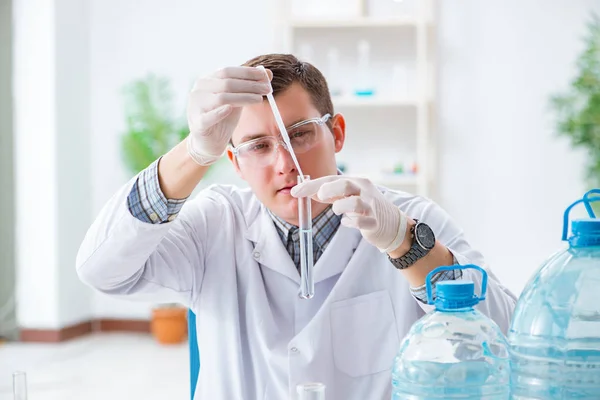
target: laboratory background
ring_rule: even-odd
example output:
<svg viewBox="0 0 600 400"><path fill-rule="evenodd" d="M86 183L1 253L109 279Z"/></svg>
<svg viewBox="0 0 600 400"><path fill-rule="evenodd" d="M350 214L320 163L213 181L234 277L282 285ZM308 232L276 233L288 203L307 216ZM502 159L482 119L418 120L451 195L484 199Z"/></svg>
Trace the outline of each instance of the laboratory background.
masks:
<svg viewBox="0 0 600 400"><path fill-rule="evenodd" d="M336 112L345 114L348 135L337 165L344 173L367 176L380 185L429 197L441 205L461 227L473 246L481 251L501 282L518 295L543 261L566 244L561 240L564 209L588 190L600 186L600 102L582 104L592 89L600 97L600 0L168 0L0 0L0 399L13 399L13 371L25 371L30 399L181 399L190 397L189 357L186 312L180 305L112 298L86 287L76 275L75 258L85 232L105 202L120 186L186 135L185 99L195 79L224 66L238 65L261 53L290 52L318 67L327 77ZM244 186L226 158L212 166L197 191L214 182ZM598 125L587 131L577 124L585 111Z"/></svg>

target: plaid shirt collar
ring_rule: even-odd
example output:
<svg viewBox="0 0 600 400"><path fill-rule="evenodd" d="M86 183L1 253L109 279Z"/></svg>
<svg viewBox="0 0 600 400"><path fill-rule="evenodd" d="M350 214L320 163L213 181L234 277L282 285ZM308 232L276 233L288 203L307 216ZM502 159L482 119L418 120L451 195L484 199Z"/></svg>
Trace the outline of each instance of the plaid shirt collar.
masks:
<svg viewBox="0 0 600 400"><path fill-rule="evenodd" d="M341 216L334 213L330 204L326 209L313 219L312 223L313 229L313 236L314 244L323 251L326 246L332 239L340 224ZM287 245L290 231L294 232L298 227L285 221L274 214L269 209L269 214L273 220L284 246Z"/></svg>

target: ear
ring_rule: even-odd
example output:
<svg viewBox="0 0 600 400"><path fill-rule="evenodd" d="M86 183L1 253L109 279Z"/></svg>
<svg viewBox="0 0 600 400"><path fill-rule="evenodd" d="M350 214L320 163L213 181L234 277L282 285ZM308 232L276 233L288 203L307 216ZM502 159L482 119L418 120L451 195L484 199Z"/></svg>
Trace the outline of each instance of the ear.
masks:
<svg viewBox="0 0 600 400"><path fill-rule="evenodd" d="M237 175L242 179L245 180L236 158L232 151L228 148L226 152L227 152L227 156L228 158L231 162Z"/></svg>
<svg viewBox="0 0 600 400"><path fill-rule="evenodd" d="M346 128L345 120L342 114L339 113L333 116L332 131L334 138L334 144L335 152L337 153L341 151L345 142Z"/></svg>

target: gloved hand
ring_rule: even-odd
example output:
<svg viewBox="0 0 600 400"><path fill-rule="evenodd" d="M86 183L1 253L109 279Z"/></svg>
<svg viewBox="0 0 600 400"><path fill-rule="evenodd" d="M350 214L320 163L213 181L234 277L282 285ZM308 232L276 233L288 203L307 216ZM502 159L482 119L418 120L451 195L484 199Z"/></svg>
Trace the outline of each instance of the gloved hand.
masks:
<svg viewBox="0 0 600 400"><path fill-rule="evenodd" d="M383 252L390 252L399 248L404 239L407 227L408 217L400 211L398 207L385 198L377 188L368 178L350 177L342 175L334 175L306 181L292 188L291 193L293 197L304 197L309 196L319 202L332 204L333 211L338 215L344 214L340 223L346 226L358 228L365 239Z"/></svg>
<svg viewBox="0 0 600 400"><path fill-rule="evenodd" d="M263 102L263 96L271 92L270 80L273 76L269 70L266 75L264 70L252 67L226 67L209 76L197 80L189 96L187 110L188 125L190 132L187 143L188 153L199 165L210 165L219 159L223 154L239 120L243 106Z"/></svg>

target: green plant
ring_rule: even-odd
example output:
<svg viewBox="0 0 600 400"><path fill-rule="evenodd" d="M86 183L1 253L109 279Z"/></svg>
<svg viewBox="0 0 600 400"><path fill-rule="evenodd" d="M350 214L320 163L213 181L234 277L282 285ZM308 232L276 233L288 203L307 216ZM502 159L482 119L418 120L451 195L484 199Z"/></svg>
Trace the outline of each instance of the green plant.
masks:
<svg viewBox="0 0 600 400"><path fill-rule="evenodd" d="M169 82L166 78L157 76L153 74L149 74L144 78L136 80L125 86L123 90L125 101L126 130L121 139L121 146L123 158L127 168L131 173L135 174L141 171L187 136L188 132L187 124L183 121L172 117L172 94Z"/></svg>
<svg viewBox="0 0 600 400"><path fill-rule="evenodd" d="M574 79L570 82L569 90L564 93L558 94L551 97L551 106L557 116L557 129L559 134L570 138L570 142L574 147L585 149L588 154L588 159L586 167L587 183L592 187L600 187L600 18L593 13L587 25L587 34L584 39L585 48L578 58L576 64L578 72Z"/></svg>
<svg viewBox="0 0 600 400"><path fill-rule="evenodd" d="M185 118L179 119L172 116L172 102L173 96L168 79L151 74L145 77L134 81L126 85L123 90L125 105L126 129L121 138L121 149L126 168L134 175L141 171L188 136L189 131ZM156 308L181 308L181 305L173 303L156 305ZM204 177L217 166L219 162L211 167ZM225 161L224 157L220 162Z"/></svg>

